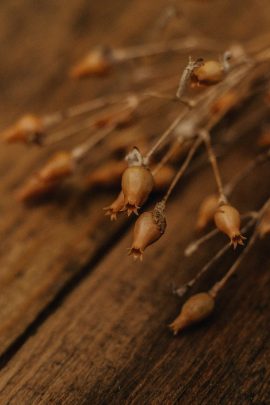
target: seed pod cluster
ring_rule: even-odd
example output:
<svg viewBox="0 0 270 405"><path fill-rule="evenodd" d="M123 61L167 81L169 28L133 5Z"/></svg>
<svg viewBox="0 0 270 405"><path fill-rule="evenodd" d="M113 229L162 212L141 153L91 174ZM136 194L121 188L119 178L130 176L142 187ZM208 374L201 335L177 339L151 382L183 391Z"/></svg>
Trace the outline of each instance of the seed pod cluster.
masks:
<svg viewBox="0 0 270 405"><path fill-rule="evenodd" d="M206 86L213 85L218 83L224 79L225 74L223 66L220 62L211 60L205 62L200 66L194 69L191 75L191 85L195 87L196 86Z"/></svg>
<svg viewBox="0 0 270 405"><path fill-rule="evenodd" d="M74 172L75 168L75 163L72 156L70 152L58 152L47 162L43 168L42 168L27 181L17 192L17 196L18 200L23 201L36 198L44 195L54 190L66 177L70 176Z"/></svg>
<svg viewBox="0 0 270 405"><path fill-rule="evenodd" d="M70 70L70 77L78 79L90 76L103 76L107 74L110 70L112 66L112 61L109 49L101 46L94 49L90 52Z"/></svg>
<svg viewBox="0 0 270 405"><path fill-rule="evenodd" d="M31 114L27 114L18 120L15 124L3 131L1 135L3 140L8 143L13 143L17 142L26 143L41 143L42 138L45 134L45 130L44 125L41 118Z"/></svg>
<svg viewBox="0 0 270 405"><path fill-rule="evenodd" d="M106 217L107 216L110 216L111 221L113 221L117 219L117 214L122 211L123 211L124 205L124 195L122 191L121 191L117 197L113 202L112 204L104 208Z"/></svg>
<svg viewBox="0 0 270 405"><path fill-rule="evenodd" d="M219 199L217 195L213 194L211 194L204 199L201 204L199 210L196 227L199 231L203 230L214 218L214 216L218 207L219 201Z"/></svg>
<svg viewBox="0 0 270 405"><path fill-rule="evenodd" d="M127 211L128 216L133 213L138 214L138 211L146 201L154 186L154 181L153 176L150 170L146 167L141 165L142 166L132 166L127 168L124 172L122 176L122 189L124 196L124 210Z"/></svg>
<svg viewBox="0 0 270 405"><path fill-rule="evenodd" d="M161 237L165 231L166 227L166 220L164 214L165 204L161 202L157 204L152 212L145 212L140 215L135 224L133 236L133 242L131 247L129 250L129 254L132 255L135 260L139 258L142 260L144 250L150 245L157 241Z"/></svg>
<svg viewBox="0 0 270 405"><path fill-rule="evenodd" d="M184 329L207 318L213 312L215 304L215 300L210 294L206 293L199 293L192 296L187 300L183 306L179 315L170 325L170 329L172 330L175 335Z"/></svg>
<svg viewBox="0 0 270 405"><path fill-rule="evenodd" d="M245 238L241 235L240 230L240 215L237 209L232 206L228 204L221 204L218 208L215 214L214 218L216 226L220 231L224 233L229 237L234 248L236 248L238 244L243 245L243 241Z"/></svg>

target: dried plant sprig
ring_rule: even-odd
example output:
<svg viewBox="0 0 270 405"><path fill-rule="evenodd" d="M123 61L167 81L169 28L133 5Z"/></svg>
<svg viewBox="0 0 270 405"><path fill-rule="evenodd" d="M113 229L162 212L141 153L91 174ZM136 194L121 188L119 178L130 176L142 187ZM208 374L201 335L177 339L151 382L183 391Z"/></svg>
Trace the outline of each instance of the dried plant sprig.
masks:
<svg viewBox="0 0 270 405"><path fill-rule="evenodd" d="M259 228L258 228L260 221L264 214L269 208L270 204L270 198L264 205L260 211L258 216L258 220L257 225L253 234L249 241L247 246L222 279L215 283L213 287L209 290L209 294L213 297L216 298L217 296L220 292L225 286L228 281L231 277L237 270L242 261L246 256L249 252L255 243L259 235Z"/></svg>
<svg viewBox="0 0 270 405"><path fill-rule="evenodd" d="M199 271L195 276L195 277L185 284L175 290L176 294L181 297L182 296L186 293L188 289L192 288L195 283L222 257L230 248L231 244L229 243L228 243L217 252ZM193 253L200 245L208 240L212 237L217 233L216 230L212 230L214 231L209 232L205 237L193 244L194 248L195 249L191 252ZM241 232L245 233L246 232L253 226L257 219L254 215L251 220L242 228ZM190 247L192 246L191 244Z"/></svg>

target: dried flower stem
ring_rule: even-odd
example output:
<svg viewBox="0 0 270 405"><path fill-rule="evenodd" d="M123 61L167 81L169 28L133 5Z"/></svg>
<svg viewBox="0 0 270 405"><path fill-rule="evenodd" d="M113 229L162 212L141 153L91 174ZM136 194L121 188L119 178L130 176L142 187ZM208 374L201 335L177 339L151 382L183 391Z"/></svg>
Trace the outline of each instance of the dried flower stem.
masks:
<svg viewBox="0 0 270 405"><path fill-rule="evenodd" d="M223 256L226 252L230 250L231 245L232 244L228 243L215 254L202 268L196 275L196 276L187 283L182 286L176 290L177 295L182 296L186 293L186 291L194 285L202 276L205 273ZM253 217L241 230L243 233L248 231L248 229L252 227L256 221L256 218Z"/></svg>
<svg viewBox="0 0 270 405"><path fill-rule="evenodd" d="M258 224L246 248L245 249L231 267L224 277L216 283L214 285L209 291L209 293L214 299L226 284L230 278L237 270L240 264L245 257L251 249L253 246L258 236ZM259 213L259 217L261 218L267 208L268 208L270 204L270 200L269 198L262 208Z"/></svg>
<svg viewBox="0 0 270 405"><path fill-rule="evenodd" d="M181 120L183 116L183 111L172 123L167 129L159 138L148 152L145 157L145 161L148 162L153 154L154 154L159 147L174 130L177 127Z"/></svg>
<svg viewBox="0 0 270 405"><path fill-rule="evenodd" d="M72 150L72 154L73 158L75 161L79 161L84 158L84 157L89 151L91 149L95 146L102 140L104 139L115 130L115 126L110 126L103 130L101 130L97 132L89 139L76 147Z"/></svg>
<svg viewBox="0 0 270 405"><path fill-rule="evenodd" d="M215 51L220 51L220 46L210 39L189 37L179 40L175 40L165 43L155 43L147 44L126 48L120 49L116 49L112 50L112 57L113 61L117 63L124 62L131 60L152 56L156 56L161 54L175 52L180 52L197 48Z"/></svg>
<svg viewBox="0 0 270 405"><path fill-rule="evenodd" d="M166 203L176 185L185 172L195 153L202 141L199 137L193 144L193 145L190 149L188 154L185 160L179 170L176 174L165 195L162 200Z"/></svg>
<svg viewBox="0 0 270 405"><path fill-rule="evenodd" d="M156 175L161 168L168 162L175 152L183 142L179 142L177 139L170 147L168 150L157 165L155 167L152 171L152 175Z"/></svg>
<svg viewBox="0 0 270 405"><path fill-rule="evenodd" d="M205 144L209 159L209 160L211 164L214 175L218 190L220 201L221 202L226 203L227 199L224 192L223 186L219 169L216 157L211 144L211 141L209 133L207 130L202 130L201 132L200 130L200 135L202 138Z"/></svg>

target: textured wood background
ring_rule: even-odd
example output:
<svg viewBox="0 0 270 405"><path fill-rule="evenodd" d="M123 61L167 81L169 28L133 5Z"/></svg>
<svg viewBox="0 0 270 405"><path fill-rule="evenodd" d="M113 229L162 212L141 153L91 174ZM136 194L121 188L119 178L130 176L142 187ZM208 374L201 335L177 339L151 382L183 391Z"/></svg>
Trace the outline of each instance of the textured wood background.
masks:
<svg viewBox="0 0 270 405"><path fill-rule="evenodd" d="M259 243L220 297L214 316L208 321L176 338L172 337L167 326L180 310L181 301L171 293L171 282L179 285L196 272L225 239L208 244L207 249L191 259L184 258L183 249L192 238L196 212L202 198L215 188L208 167L187 180L177 191L168 208L168 233L147 253L143 264L134 264L125 254L131 240L129 225L122 221L112 225L104 217L101 208L111 200L112 194L101 193L82 200L80 191L67 188L53 199L31 207L20 206L14 199L13 192L27 175L39 167L51 151L1 145L0 154L1 179L0 226L1 243L0 248L0 404L7 404L225 404L270 404L270 323L269 298L270 276L269 239ZM2 0L0 16L0 108L1 128L11 123L17 116L29 111L46 113L129 85L121 82L121 71L116 74L116 79L92 80L80 83L67 80L67 68L92 46L98 43L108 43L115 46L140 43L146 38L151 38L151 28L167 2L162 0L145 1L103 0L96 2L81 0L58 1L48 0ZM270 9L268 0L224 1L190 1L180 2L192 27L224 43L229 40L247 40L270 31ZM250 160L256 150L254 139L262 123L255 117L249 125L243 112L233 123L246 136L246 140L221 161L225 181ZM232 199L244 210L258 207L269 194L269 164L260 169L240 186ZM232 252L226 260L195 288L199 291L204 290L211 280L221 274L235 256Z"/></svg>

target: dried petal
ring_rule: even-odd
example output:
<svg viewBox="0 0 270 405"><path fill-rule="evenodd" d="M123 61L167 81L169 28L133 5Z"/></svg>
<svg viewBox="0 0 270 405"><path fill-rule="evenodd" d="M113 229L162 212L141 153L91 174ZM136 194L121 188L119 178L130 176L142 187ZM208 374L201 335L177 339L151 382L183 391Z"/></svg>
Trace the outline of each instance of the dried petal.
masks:
<svg viewBox="0 0 270 405"><path fill-rule="evenodd" d="M217 210L214 217L216 225L219 230L224 233L229 237L234 248L236 248L237 244L242 245L244 244L243 241L245 238L241 235L240 230L240 214L235 208L230 205L226 204L222 204Z"/></svg>
<svg viewBox="0 0 270 405"><path fill-rule="evenodd" d="M110 218L112 221L117 219L117 214L123 210L124 204L124 195L122 191L121 191L114 202L111 205L104 208L102 208L106 211L105 214L106 216L110 216Z"/></svg>
<svg viewBox="0 0 270 405"><path fill-rule="evenodd" d="M180 331L186 328L191 325L201 321L208 317L213 311L215 304L214 298L210 294L206 293L200 293L190 297L184 304L178 317L174 320L170 326L170 330L171 329L175 335Z"/></svg>

